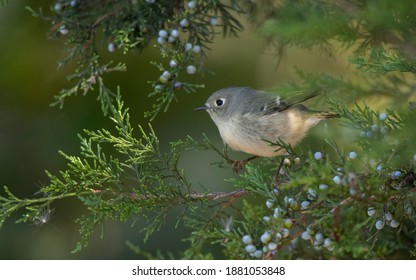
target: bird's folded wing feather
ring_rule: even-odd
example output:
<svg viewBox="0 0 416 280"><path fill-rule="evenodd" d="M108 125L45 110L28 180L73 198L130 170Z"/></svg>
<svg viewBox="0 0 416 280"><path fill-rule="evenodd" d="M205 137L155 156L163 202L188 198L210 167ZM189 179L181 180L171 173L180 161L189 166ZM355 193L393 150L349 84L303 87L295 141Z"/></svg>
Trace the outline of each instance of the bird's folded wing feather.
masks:
<svg viewBox="0 0 416 280"><path fill-rule="evenodd" d="M281 99L277 98L268 103L264 105L263 110L263 114L267 115L268 114L272 114L285 111L305 101L313 98L325 92L326 91L322 89L318 89L310 92L305 92L285 97Z"/></svg>

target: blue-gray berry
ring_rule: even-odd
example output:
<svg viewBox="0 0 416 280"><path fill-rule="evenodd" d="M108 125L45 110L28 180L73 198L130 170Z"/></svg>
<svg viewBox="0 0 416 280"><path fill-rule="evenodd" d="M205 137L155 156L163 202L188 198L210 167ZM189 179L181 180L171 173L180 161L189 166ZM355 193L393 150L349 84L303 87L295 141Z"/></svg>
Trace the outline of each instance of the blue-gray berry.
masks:
<svg viewBox="0 0 416 280"><path fill-rule="evenodd" d="M261 235L260 240L262 243L267 244L271 239L271 234L267 231L265 232Z"/></svg>
<svg viewBox="0 0 416 280"><path fill-rule="evenodd" d="M393 228L397 228L398 227L400 223L394 219L392 221L391 219L390 226Z"/></svg>
<svg viewBox="0 0 416 280"><path fill-rule="evenodd" d="M196 46L193 46L192 51L197 54L198 53L200 53L201 49L202 48L198 45L194 45Z"/></svg>
<svg viewBox="0 0 416 280"><path fill-rule="evenodd" d="M349 153L349 158L351 159L355 159L357 157L357 153L353 151Z"/></svg>
<svg viewBox="0 0 416 280"><path fill-rule="evenodd" d="M57 12L61 11L62 7L62 4L58 2L58 4L57 2L54 6L54 10Z"/></svg>
<svg viewBox="0 0 416 280"><path fill-rule="evenodd" d="M174 68L175 67L177 66L177 62L175 60L171 60L169 63L170 67Z"/></svg>
<svg viewBox="0 0 416 280"><path fill-rule="evenodd" d="M246 235L242 237L242 242L245 244L252 244L253 241L251 236L250 235Z"/></svg>
<svg viewBox="0 0 416 280"><path fill-rule="evenodd" d="M308 201L303 201L301 204L301 209L304 210L309 208L310 202Z"/></svg>
<svg viewBox="0 0 416 280"><path fill-rule="evenodd" d="M195 9L197 4L196 3L195 1L189 1L187 6L188 6L189 9Z"/></svg>
<svg viewBox="0 0 416 280"><path fill-rule="evenodd" d="M262 250L257 250L253 253L253 257L257 258L261 258L263 254Z"/></svg>
<svg viewBox="0 0 416 280"><path fill-rule="evenodd" d="M384 216L387 221L391 221L393 218L392 214L390 212L386 212L385 211Z"/></svg>
<svg viewBox="0 0 416 280"><path fill-rule="evenodd" d="M210 25L215 26L218 24L218 21L217 17L214 16L210 18Z"/></svg>
<svg viewBox="0 0 416 280"><path fill-rule="evenodd" d="M270 242L268 245L268 249L272 251L277 249L277 244L273 242Z"/></svg>
<svg viewBox="0 0 416 280"><path fill-rule="evenodd" d="M159 37L166 38L167 38L168 34L166 30L162 29L158 32Z"/></svg>
<svg viewBox="0 0 416 280"><path fill-rule="evenodd" d="M321 160L322 158L323 157L321 152L316 152L314 155L315 159L317 160Z"/></svg>
<svg viewBox="0 0 416 280"><path fill-rule="evenodd" d="M185 51L188 51L192 49L192 44L190 43L186 43L185 46Z"/></svg>
<svg viewBox="0 0 416 280"><path fill-rule="evenodd" d="M282 235L283 238L287 238L290 234L290 233L289 229L285 228L282 228L280 231Z"/></svg>
<svg viewBox="0 0 416 280"><path fill-rule="evenodd" d="M170 35L175 38L179 37L179 31L177 29L173 29L172 31L171 29Z"/></svg>
<svg viewBox="0 0 416 280"><path fill-rule="evenodd" d="M189 25L189 21L185 18L183 19L179 22L179 23L181 27L188 27Z"/></svg>
<svg viewBox="0 0 416 280"><path fill-rule="evenodd" d="M108 44L108 51L110 52L114 52L116 48L114 42L113 44L112 42Z"/></svg>
<svg viewBox="0 0 416 280"><path fill-rule="evenodd" d="M311 237L311 236L308 230L307 230L303 232L302 231L301 238L305 240L309 240Z"/></svg>
<svg viewBox="0 0 416 280"><path fill-rule="evenodd" d="M249 253L254 253L256 251L256 247L254 245L250 244L246 246L245 245L245 250Z"/></svg>
<svg viewBox="0 0 416 280"><path fill-rule="evenodd" d="M381 230L384 226L385 222L382 220L377 220L375 224L375 227L379 230Z"/></svg>
<svg viewBox="0 0 416 280"><path fill-rule="evenodd" d="M60 34L62 35L66 35L70 32L69 31L65 26L61 26L59 29Z"/></svg>
<svg viewBox="0 0 416 280"><path fill-rule="evenodd" d="M369 217L373 216L376 212L377 211L373 208L375 207L369 207L367 210L367 214Z"/></svg>
<svg viewBox="0 0 416 280"><path fill-rule="evenodd" d="M196 72L196 67L192 65L189 65L187 68L187 73L190 74L195 74Z"/></svg>
<svg viewBox="0 0 416 280"><path fill-rule="evenodd" d="M158 37L157 40L158 43L162 45L165 43L166 43L166 38L164 37Z"/></svg>
<svg viewBox="0 0 416 280"><path fill-rule="evenodd" d="M168 37L168 42L171 43L172 43L177 39L175 37L171 36Z"/></svg>
<svg viewBox="0 0 416 280"><path fill-rule="evenodd" d="M318 188L321 190L325 190L329 187L325 184L320 184Z"/></svg>

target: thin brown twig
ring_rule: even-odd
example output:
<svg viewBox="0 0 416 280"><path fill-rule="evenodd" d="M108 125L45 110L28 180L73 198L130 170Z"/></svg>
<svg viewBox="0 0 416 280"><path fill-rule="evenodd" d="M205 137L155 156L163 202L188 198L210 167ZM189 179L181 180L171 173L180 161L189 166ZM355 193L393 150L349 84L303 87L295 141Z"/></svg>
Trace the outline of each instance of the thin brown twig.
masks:
<svg viewBox="0 0 416 280"><path fill-rule="evenodd" d="M245 195L251 193L250 191L246 190L234 190L236 191L224 192L201 193L190 193L183 196L185 198L187 198L195 200L199 200L203 199L214 200L231 197L234 200L239 197L243 195ZM115 194L139 200L142 199L146 199L159 198L166 197L166 195L143 194L131 193L113 193L115 196ZM102 190L97 190L95 189L91 191L95 194L103 194L106 192Z"/></svg>

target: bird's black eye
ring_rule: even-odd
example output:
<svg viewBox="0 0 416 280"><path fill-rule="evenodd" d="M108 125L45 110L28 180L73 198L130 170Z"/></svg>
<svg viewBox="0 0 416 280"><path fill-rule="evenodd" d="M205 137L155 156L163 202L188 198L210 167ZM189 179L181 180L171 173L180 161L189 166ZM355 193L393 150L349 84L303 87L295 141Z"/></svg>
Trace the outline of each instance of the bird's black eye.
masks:
<svg viewBox="0 0 416 280"><path fill-rule="evenodd" d="M221 99L217 99L215 102L218 107L220 107L224 105L225 101L225 99L223 98L219 98Z"/></svg>

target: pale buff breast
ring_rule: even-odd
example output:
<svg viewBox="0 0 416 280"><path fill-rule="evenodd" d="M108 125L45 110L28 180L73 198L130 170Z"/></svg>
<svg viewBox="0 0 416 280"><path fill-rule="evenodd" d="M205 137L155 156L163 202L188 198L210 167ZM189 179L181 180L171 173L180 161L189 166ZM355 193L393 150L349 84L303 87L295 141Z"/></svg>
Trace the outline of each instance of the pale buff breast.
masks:
<svg viewBox="0 0 416 280"><path fill-rule="evenodd" d="M275 143L280 138L288 144L294 146L305 136L308 130L319 122L319 118L310 117L305 120L297 110L289 110L285 112L285 116L280 116L271 126L270 119L271 116L266 116L258 118L256 122L252 123L246 127L241 127L239 120L231 119L219 126L218 126L220 134L224 142L232 149L238 151L242 151L246 153L266 157L271 157L284 154L285 150L282 149L278 151L279 147L271 145L264 139Z"/></svg>

